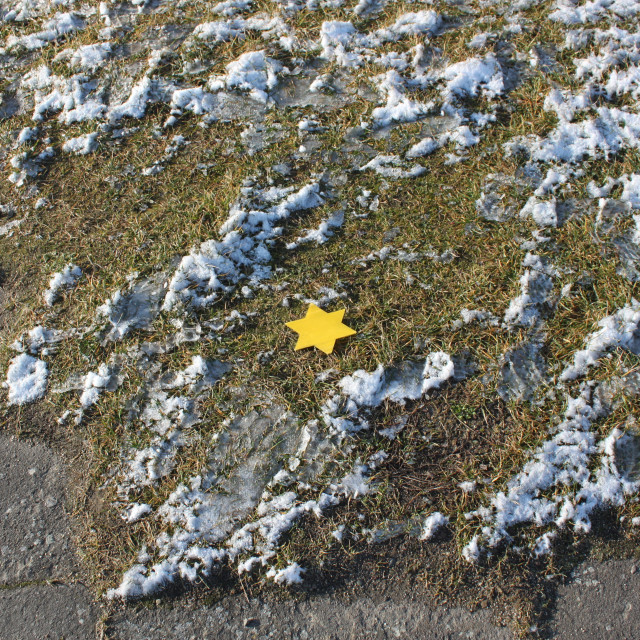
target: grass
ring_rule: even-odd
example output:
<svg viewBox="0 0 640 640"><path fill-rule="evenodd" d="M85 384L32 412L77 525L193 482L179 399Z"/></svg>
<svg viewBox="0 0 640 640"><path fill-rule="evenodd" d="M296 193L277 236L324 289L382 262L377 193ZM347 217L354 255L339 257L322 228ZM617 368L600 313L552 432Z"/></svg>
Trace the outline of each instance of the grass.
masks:
<svg viewBox="0 0 640 640"><path fill-rule="evenodd" d="M1 202L13 202L25 220L11 237L4 238L0 266L2 293L0 359L4 365L13 354L8 345L23 331L38 324L63 328L92 328L86 335L69 338L48 358L52 384L62 383L72 373L89 370L148 341L159 341L174 333L173 318L194 325L237 312L257 315L208 341L188 343L154 361L163 370L182 370L195 354L236 362L233 372L201 402L201 419L189 444L179 452L175 469L161 484L141 489L138 499L158 507L176 487L202 469L230 407L247 412L232 389L245 387L273 398L304 421L315 417L340 376L442 351L469 354L478 368L473 377L405 407L385 405L372 416L372 429L354 438L351 451L334 461L343 471L382 448L390 455L371 478L378 490L359 502L349 501L323 520L306 519L289 534L280 558L304 560L319 583L336 577L345 558L352 574L360 557L377 566L386 549L411 548L401 571L414 572L435 592L474 600L471 584L490 585L491 597L512 602L523 630L543 609L548 588L540 576L557 574L556 557L533 562L504 549L482 567L466 567L458 553L475 529L463 514L478 507L520 469L530 450L545 440L552 420L563 413L563 399L546 397L556 375L601 319L639 295L638 286L621 276L608 238L597 237L595 205L578 205L578 215L559 228L544 230L552 241L536 249L558 269L554 292L581 274L588 275L571 296L560 298L545 325L545 355L552 378L530 404L505 403L496 393L501 355L529 337L526 330L507 331L486 324L454 326L462 308L484 309L500 317L520 289L522 243L536 227L517 216L498 224L479 218L475 206L490 173L517 177L521 159L505 155L503 144L517 136L544 135L558 124L554 115L544 109L544 98L554 85L577 89L570 52L559 50L553 72L521 71L523 80L495 110L496 119L461 164L446 164L447 148L416 161L428 170L420 179L391 181L362 170L344 145L346 131L370 118L374 104L367 97L382 70L372 63L352 73L350 87L362 91L340 110L297 107L265 112L264 126L281 128L286 135L250 156L239 140L246 122L215 122L201 128L198 118L184 114L168 136L161 129L170 111L165 104L150 105L143 120L120 123L136 129L120 140L103 133L97 153L84 157L57 154L27 189L17 190L5 179L0 185ZM175 260L206 239L215 238L247 176L264 185L302 185L316 179L324 172L326 204L292 218L271 250L275 270L268 289L255 288L251 299L233 292L208 310L160 315L149 332L134 332L122 343L103 343L95 333L95 308L126 285L129 274L170 273ZM42 430L70 443L83 465L75 502L80 545L97 591L113 586L143 545L151 543L166 525L148 519L129 527L119 517L113 483L104 482L116 472L123 451L147 446L153 434L127 418L127 402L145 387L145 372L130 362L123 369L124 384L92 409L81 426L50 426L64 410L79 406L72 394L49 395L40 405ZM323 286L346 293L346 316L359 333L327 357L314 350L295 352L285 322L302 315L306 306L293 295L315 298ZM206 74L189 77L190 84L219 72L241 53L270 45L253 34L218 46L179 44L155 75L184 80L184 65L200 57L207 66ZM359 530L437 510L450 516L450 533L433 545L393 541L372 550ZM108 72L116 77L148 57L148 33L172 21L192 25L218 18L199 2L179 10L142 14L121 44L143 43L136 54L109 62ZM451 27L433 39L436 59L448 64L469 58L468 42L492 11L472 5L474 22L453 7L435 7L450 16ZM526 28L510 41L516 50L527 53L535 44L558 49L564 40L564 28L545 20L550 2L526 11ZM588 183L639 170L639 156L630 150L612 161L590 160L564 195L582 201ZM51 274L72 261L83 268L84 278L52 309L45 308L41 296ZM285 245L341 208L348 213L343 226L332 241L287 252ZM432 260L356 262L387 244L410 251L454 252L448 264ZM95 130L95 122L63 127L53 115L41 125L51 142L34 141L27 147L34 156L50 144L59 149L65 139ZM15 67L21 74L55 57L63 48L97 41L97 23L88 29L26 58ZM363 142L373 155L393 152L420 135L418 123L394 129L387 138L370 134ZM308 115L327 128L314 136L319 147L311 156L299 156L298 121ZM142 177L141 171L159 159L174 132L190 141L157 176ZM324 13L302 11L286 19L303 37L316 38ZM593 374L599 381L638 367L634 358L617 352ZM616 425L627 429L633 400L622 396L618 408L597 428L604 434ZM31 123L27 113L0 122L0 141L10 150L18 129ZM511 179L501 195L517 212L531 192L519 179ZM375 28L416 7L401 3L385 10L379 18L355 23L364 30ZM21 432L28 412L2 408L3 429ZM377 432L405 414L408 424L393 443L381 438ZM365 189L379 196L379 208L363 217L357 199ZM341 523L351 532L348 542L339 546L330 534ZM640 513L638 502L630 502L619 511L627 523ZM585 542L567 535L560 544L579 555ZM488 112L493 106L482 97L468 103L469 110ZM293 173L286 180L271 168L287 160ZM333 13L334 19L352 20L351 3ZM381 50L408 49L419 42L410 38ZM622 524L619 537L637 540L633 528ZM425 101L439 95L435 87L415 93ZM321 370L338 370L328 382L315 381ZM479 490L466 494L458 485L476 480ZM518 539L529 543L537 533L525 527ZM503 15L482 29L496 30L506 23ZM292 67L291 55L279 50L276 57ZM48 205L35 211L33 198L46 198ZM70 74L63 63L54 63L55 73ZM265 365L258 356L267 351L275 352Z"/></svg>

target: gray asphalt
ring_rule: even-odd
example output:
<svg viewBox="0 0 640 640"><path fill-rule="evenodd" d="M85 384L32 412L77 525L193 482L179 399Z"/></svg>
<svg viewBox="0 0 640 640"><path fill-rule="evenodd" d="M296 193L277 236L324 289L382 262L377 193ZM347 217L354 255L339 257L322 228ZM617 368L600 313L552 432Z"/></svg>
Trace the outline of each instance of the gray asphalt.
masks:
<svg viewBox="0 0 640 640"><path fill-rule="evenodd" d="M70 542L71 534L64 508L66 487L63 461L47 446L0 435L0 538L0 640L196 640L237 638L293 640L370 639L454 640L459 638L485 640L516 640L512 630L492 624L493 612L437 607L416 596L391 594L372 583L364 595L352 596L325 594L300 601L229 596L212 606L195 606L187 600L158 600L157 605L108 610L103 602L95 603L90 592L82 583L82 573ZM552 637L561 640L640 640L640 567L632 559L599 563L589 562L577 567L570 583L559 590L552 626Z"/></svg>

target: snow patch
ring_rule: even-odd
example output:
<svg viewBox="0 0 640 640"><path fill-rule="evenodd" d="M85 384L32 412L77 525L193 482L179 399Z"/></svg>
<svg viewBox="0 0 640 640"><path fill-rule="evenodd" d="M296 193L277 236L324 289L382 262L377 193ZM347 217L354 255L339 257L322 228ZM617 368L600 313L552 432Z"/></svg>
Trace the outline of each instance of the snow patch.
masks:
<svg viewBox="0 0 640 640"><path fill-rule="evenodd" d="M296 584L300 584L304 581L302 575L306 570L300 566L297 562L294 562L283 569L277 570L273 568L266 573L267 577L273 579L278 584L284 584L289 585Z"/></svg>
<svg viewBox="0 0 640 640"><path fill-rule="evenodd" d="M295 241L286 244L286 248L289 250L297 249L301 244L313 243L320 245L326 243L334 234L336 229L342 226L344 219L344 211L338 211L330 217L322 222L316 229L310 230L303 236L298 237Z"/></svg>
<svg viewBox="0 0 640 640"><path fill-rule="evenodd" d="M320 193L320 184L314 181L295 192L290 188L276 188L254 193L253 207L247 209L240 203L232 205L229 217L220 230L224 237L219 241L209 240L183 258L169 284L164 303L164 310L171 310L178 302L204 308L217 300L221 293L230 292L241 280L248 279L251 285L270 276L270 259L269 242L280 235L283 228L277 225L290 217L293 213L317 207L324 201Z"/></svg>
<svg viewBox="0 0 640 640"><path fill-rule="evenodd" d="M9 364L6 381L3 386L8 389L8 405L23 405L42 398L45 394L47 386L48 370L45 362L27 354L23 353L12 359Z"/></svg>
<svg viewBox="0 0 640 640"><path fill-rule="evenodd" d="M565 368L560 376L560 380L564 382L586 375L588 368L596 365L606 352L614 348L619 348L627 350L635 354L640 354L640 303L633 298L630 303L615 313L599 321L599 330L591 334L585 339L586 345L585 349L578 351L574 356L574 362Z"/></svg>
<svg viewBox="0 0 640 640"><path fill-rule="evenodd" d="M86 155L95 151L98 145L97 140L98 134L96 132L77 137L72 138L64 142L63 147L62 146L63 151L73 153L77 155Z"/></svg>
<svg viewBox="0 0 640 640"><path fill-rule="evenodd" d="M447 525L450 519L439 512L435 512L425 518L420 539L427 541L433 538L438 531L438 530Z"/></svg>
<svg viewBox="0 0 640 640"><path fill-rule="evenodd" d="M575 531L585 533L591 529L590 515L594 509L604 505L622 505L626 496L638 490L639 484L622 476L616 466L615 457L616 443L627 437L617 428L599 442L589 427L608 412L586 383L575 398L569 397L563 421L558 427L555 435L537 449L521 471L508 482L505 490L497 492L491 499L488 505L468 514L468 518L478 517L484 523L480 533L471 540L462 552L468 561L476 561L479 557L482 543L494 548L503 539L509 539L509 528L522 523L531 523L539 527L553 524L560 529L572 523ZM537 546L542 552L547 543L541 541ZM599 465L592 465L599 455Z"/></svg>

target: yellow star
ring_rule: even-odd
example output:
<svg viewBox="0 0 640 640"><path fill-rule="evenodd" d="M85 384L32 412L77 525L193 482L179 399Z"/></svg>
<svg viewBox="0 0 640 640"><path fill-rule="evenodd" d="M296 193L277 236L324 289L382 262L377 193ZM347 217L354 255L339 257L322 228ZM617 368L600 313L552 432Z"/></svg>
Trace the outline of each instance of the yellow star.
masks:
<svg viewBox="0 0 640 640"><path fill-rule="evenodd" d="M346 311L344 309L329 313L325 312L314 304L310 304L305 317L285 324L300 335L295 347L296 351L307 347L314 346L327 354L332 353L336 341L341 338L356 334L354 330L341 322Z"/></svg>

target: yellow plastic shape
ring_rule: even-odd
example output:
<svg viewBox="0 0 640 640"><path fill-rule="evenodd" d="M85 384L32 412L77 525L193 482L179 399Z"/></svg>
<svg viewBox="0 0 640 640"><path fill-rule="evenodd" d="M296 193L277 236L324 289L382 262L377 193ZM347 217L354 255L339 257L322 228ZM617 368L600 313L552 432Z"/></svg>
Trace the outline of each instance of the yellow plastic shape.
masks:
<svg viewBox="0 0 640 640"><path fill-rule="evenodd" d="M295 347L295 351L314 346L327 354L332 354L337 340L358 333L342 322L345 313L345 309L327 313L314 304L310 304L305 317L285 324L300 335Z"/></svg>

